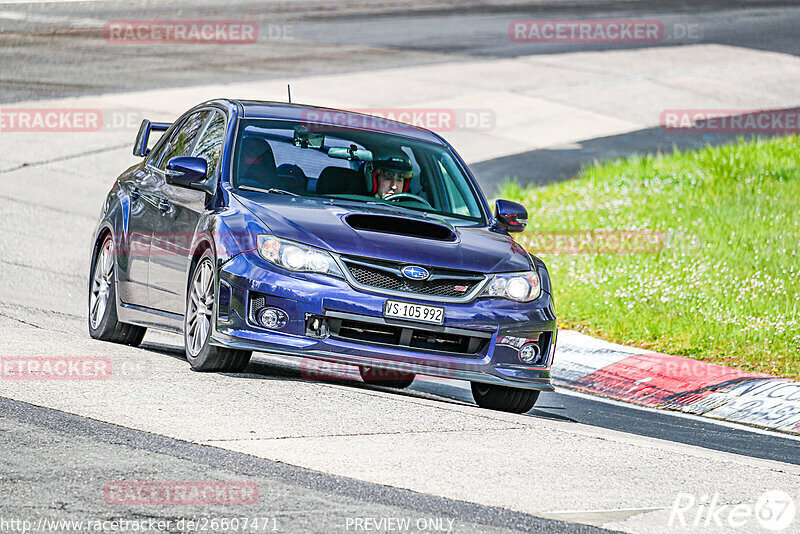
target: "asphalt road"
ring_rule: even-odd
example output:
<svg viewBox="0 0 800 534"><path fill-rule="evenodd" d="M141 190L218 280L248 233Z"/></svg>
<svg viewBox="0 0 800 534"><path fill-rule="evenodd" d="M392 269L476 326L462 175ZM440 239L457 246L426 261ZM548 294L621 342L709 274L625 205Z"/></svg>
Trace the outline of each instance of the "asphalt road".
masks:
<svg viewBox="0 0 800 534"><path fill-rule="evenodd" d="M180 339L149 332L142 351L88 340L84 304L89 236L103 197L130 150L113 139L91 150L53 140L51 147L16 135L0 158L0 250L0 355L91 355L111 358L115 379L96 384L0 383L0 518L70 519L229 517L275 517L281 531L348 531L348 519L396 517L427 521L427 532L446 525L459 532L532 531L590 531L582 522L639 532L666 531L666 512L679 490L701 495L719 492L731 502L752 502L766 489L797 489L800 440L563 393L545 394L531 413L519 417L475 409L464 384L422 378L403 393L364 386L351 370L324 382L304 378L300 362L259 354L245 374L227 375L192 374L180 356ZM1 6L0 11L0 101L5 102L216 82L367 70L376 68L584 50L591 48L542 48L508 43L506 31L510 18L659 17L678 24L703 24L703 41L798 54L796 31L800 8L790 2L647 2L580 2L402 3L376 0L332 3L256 2L73 3ZM255 46L115 47L103 41L101 30L106 20L154 18L256 18L262 28L291 26L293 37ZM207 480L255 482L259 489L259 505L249 507L166 507L109 505L103 501L102 486L114 480ZM584 160L608 155L719 141L705 137L672 139L655 129L585 142L581 147L529 152L477 164L485 176L502 176L537 166L541 176L570 176Z"/></svg>
<svg viewBox="0 0 800 534"><path fill-rule="evenodd" d="M0 397L0 444L4 459L0 473L0 519L53 525L58 522L134 520L166 523L165 532L199 531L202 522L230 518L259 518L274 532L338 532L359 531L356 521L408 521L408 532L600 532L580 522L609 522L659 507L586 512L553 512L548 519L495 506L485 506L314 471L284 463L130 428L125 424L113 424L63 411ZM543 394L536 406L525 418L606 429L796 465L800 463L800 440L717 424L704 420L633 407L564 391ZM409 406L424 400L458 407L472 404L468 387L456 381L419 377L410 389L398 392L362 384L354 368L337 368L310 379L302 372L308 369L301 360L273 355L257 354L245 373L228 377L257 378L268 388L271 381L317 383L326 388L351 390L355 401L361 392L384 392ZM122 504L105 501L104 486L119 481L211 481L256 484L259 497L256 505L172 505ZM142 346L158 359L181 360L178 336L161 336ZM156 376L147 377L149 365L129 361L124 374L142 373L138 380L158 380ZM193 373L183 370L191 385ZM140 382L144 396L150 387ZM195 521L196 531L186 524ZM72 531L62 525L57 531Z"/></svg>
<svg viewBox="0 0 800 534"><path fill-rule="evenodd" d="M559 53L681 46L713 43L797 55L800 51L796 30L800 23L800 6L789 0L714 0L699 2L672 0L657 3L641 0L564 1L546 0L471 0L464 2L425 0L353 0L300 2L236 0L223 3L216 0L151 2L141 0L132 2L79 2L0 5L0 103L156 88L271 79L284 80L312 74L359 72L375 69L471 60L477 58L505 58ZM542 184L570 178L587 163L605 158L724 143L736 136L727 134L675 135L647 128L619 136L602 137L576 148L542 148L518 156L482 162L475 168L489 194L508 177L524 183ZM568 19L594 18L655 19L664 24L664 40L652 44L520 43L509 40L508 31L510 21L531 18ZM178 45L174 44L122 45L106 42L102 28L110 21L151 20L244 20L258 23L260 36L257 44ZM354 83L353 95L367 90ZM400 89L405 80L397 79Z"/></svg>
<svg viewBox="0 0 800 534"><path fill-rule="evenodd" d="M639 0L548 0L443 1L427 0L313 1L309 2L236 0L222 3L217 0L148 2L142 0L122 3L100 2L9 4L0 7L0 103L53 97L257 79L279 79L313 73L356 71L481 57L503 58L527 55L692 44L715 43L800 55L800 41L795 37L800 20L800 6L792 0L717 0L703 1L669 0L658 2ZM508 30L511 20L534 18L571 19L589 18L656 19L665 24L664 40L653 44L520 43L509 40ZM258 44L176 45L172 44L120 45L105 41L103 28L109 21L150 20L243 20L257 22L260 28Z"/></svg>
<svg viewBox="0 0 800 534"><path fill-rule="evenodd" d="M5 454L0 486L0 515L5 520L48 521L112 521L121 519L172 522L168 531L179 531L179 521L197 521L227 518L259 518L280 532L331 532L355 530L356 519L398 518L421 528L409 528L410 532L441 529L459 532L593 532L601 529L533 516L496 507L482 506L334 476L329 476L284 464L142 432L0 397L0 445ZM765 435L754 441L752 432L694 420L675 421L674 415L636 409L570 394L544 394L530 416L566 420L745 454L793 463L800 463L800 442ZM122 480L205 480L256 483L262 498L257 505L226 506L184 506L110 505L105 502L102 489L107 483ZM410 391L432 394L447 400L470 402L466 389L422 379ZM251 365L250 372L298 378L297 368L274 360L264 359ZM352 387L364 387L355 378L340 377Z"/></svg>
<svg viewBox="0 0 800 534"><path fill-rule="evenodd" d="M215 527L213 521L236 518L249 520L258 527L242 531L271 532L314 532L327 533L365 530L362 525L389 525L388 520L407 525L406 532L452 532L477 533L530 532L604 532L608 531L498 508L478 505L319 473L281 463L154 435L0 397L0 445L3 451L3 467L0 476L0 531L14 531L2 526L2 521L28 521L35 527L40 524L58 526L57 532L82 531L66 527L80 521L140 521L152 531L185 532L236 530ZM104 494L104 487L114 481L208 481L256 484L259 498L256 504L215 505L117 504Z"/></svg>

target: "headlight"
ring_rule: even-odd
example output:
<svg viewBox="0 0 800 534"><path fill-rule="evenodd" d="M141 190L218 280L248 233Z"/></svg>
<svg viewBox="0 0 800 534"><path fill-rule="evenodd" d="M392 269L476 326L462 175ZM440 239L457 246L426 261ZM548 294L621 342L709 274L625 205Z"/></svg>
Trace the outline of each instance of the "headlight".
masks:
<svg viewBox="0 0 800 534"><path fill-rule="evenodd" d="M265 260L276 265L292 271L303 272L313 272L332 275L344 278L341 270L331 255L326 251L305 245L281 239L271 235L258 235L258 252Z"/></svg>
<svg viewBox="0 0 800 534"><path fill-rule="evenodd" d="M539 277L537 273L533 271L528 272L501 274L493 275L489 283L484 290L481 296L489 296L509 299L520 302L529 302L538 298L541 293L541 286Z"/></svg>

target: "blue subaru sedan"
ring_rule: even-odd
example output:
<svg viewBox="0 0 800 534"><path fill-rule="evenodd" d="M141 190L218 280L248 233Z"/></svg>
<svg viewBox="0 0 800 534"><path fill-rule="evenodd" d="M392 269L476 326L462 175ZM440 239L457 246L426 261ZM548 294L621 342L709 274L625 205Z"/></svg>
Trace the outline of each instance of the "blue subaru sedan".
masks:
<svg viewBox="0 0 800 534"><path fill-rule="evenodd" d="M187 360L196 371L244 371L254 350L357 366L367 384L399 388L410 386L416 374L468 380L478 406L523 414L534 406L540 391L552 390L550 372L557 332L548 271L542 261L525 250L509 234L524 230L528 214L522 205L499 199L492 210L464 162L447 142L431 131L363 114L299 105L253 101L213 100L194 107L171 124L142 121L133 152L143 160L119 176L106 199L94 236L89 286L89 332L98 339L138 346L148 327L183 333ZM149 142L153 131L164 132L157 141Z"/></svg>

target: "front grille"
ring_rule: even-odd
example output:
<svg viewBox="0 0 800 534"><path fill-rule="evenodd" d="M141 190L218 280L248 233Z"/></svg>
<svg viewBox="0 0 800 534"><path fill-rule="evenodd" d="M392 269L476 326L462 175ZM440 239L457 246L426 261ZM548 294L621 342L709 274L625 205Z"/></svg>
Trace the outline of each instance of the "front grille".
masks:
<svg viewBox="0 0 800 534"><path fill-rule="evenodd" d="M399 345L401 334L402 336L402 328L394 326L361 322L348 320L343 320L339 322L332 320L328 323L332 323L336 331L331 331L332 335L345 339L355 340L376 343L395 345Z"/></svg>
<svg viewBox="0 0 800 534"><path fill-rule="evenodd" d="M358 265L352 264L347 264L348 269L355 280L360 284L375 287L399 291L403 290L405 285L405 280L397 277L387 272Z"/></svg>
<svg viewBox="0 0 800 534"><path fill-rule="evenodd" d="M443 328L424 325L404 326L359 320L354 318L334 317L330 316L326 318L331 337L347 340L421 350L473 356L484 350L492 334L481 332L474 332L472 336L470 332L457 333L445 332Z"/></svg>
<svg viewBox="0 0 800 534"><path fill-rule="evenodd" d="M384 263L370 265L364 264L367 262L344 259L344 263L355 281L361 285L393 291L423 295L458 298L468 295L484 278L484 276L467 273L429 269L432 274L430 279L423 281L416 281L405 278L400 271L401 266Z"/></svg>

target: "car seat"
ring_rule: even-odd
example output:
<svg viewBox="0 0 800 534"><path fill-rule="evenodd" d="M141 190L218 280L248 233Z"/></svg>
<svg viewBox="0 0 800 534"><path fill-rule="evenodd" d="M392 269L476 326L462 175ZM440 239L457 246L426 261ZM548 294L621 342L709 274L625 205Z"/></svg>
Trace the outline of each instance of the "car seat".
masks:
<svg viewBox="0 0 800 534"><path fill-rule="evenodd" d="M278 177L273 152L268 142L263 139L252 137L243 139L237 167L237 186L246 186L267 189L273 187L280 187L277 185Z"/></svg>
<svg viewBox="0 0 800 534"><path fill-rule="evenodd" d="M316 185L316 192L319 194L348 194L367 195L363 178L358 172L348 168L332 166L328 166L321 172Z"/></svg>

